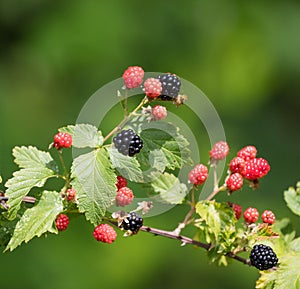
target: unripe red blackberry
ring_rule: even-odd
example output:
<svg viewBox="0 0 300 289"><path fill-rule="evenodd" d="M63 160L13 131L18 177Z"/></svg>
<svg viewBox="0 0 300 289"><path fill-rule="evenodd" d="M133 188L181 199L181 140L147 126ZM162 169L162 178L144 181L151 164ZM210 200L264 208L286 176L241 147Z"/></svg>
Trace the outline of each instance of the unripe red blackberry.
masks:
<svg viewBox="0 0 300 289"><path fill-rule="evenodd" d="M116 195L116 205L119 206L125 206L131 204L132 201L134 197L133 193L131 189L127 187L123 187L119 189Z"/></svg>
<svg viewBox="0 0 300 289"><path fill-rule="evenodd" d="M229 191L235 191L240 189L243 185L243 179L242 175L238 173L234 173L229 176L226 181L227 189L228 187Z"/></svg>
<svg viewBox="0 0 300 289"><path fill-rule="evenodd" d="M229 148L228 144L224 141L220 141L216 143L215 143L213 147L209 153L211 159L217 161L225 159L229 152Z"/></svg>
<svg viewBox="0 0 300 289"><path fill-rule="evenodd" d="M143 218L142 218L137 214L134 212L132 212L127 215L127 216L122 222L119 227L124 229L125 230L130 232L130 234L135 234L139 231L143 224Z"/></svg>
<svg viewBox="0 0 300 289"><path fill-rule="evenodd" d="M69 219L67 215L63 214L59 214L56 219L55 223L57 228L60 231L62 231L66 230L69 224Z"/></svg>
<svg viewBox="0 0 300 289"><path fill-rule="evenodd" d="M125 86L129 89L138 87L142 84L144 75L144 71L141 67L137 66L131 66L127 68L123 74L123 78Z"/></svg>
<svg viewBox="0 0 300 289"><path fill-rule="evenodd" d="M246 223L250 224L254 223L258 220L259 216L259 213L257 209L255 208L250 207L248 208L244 211L244 218L246 222Z"/></svg>
<svg viewBox="0 0 300 289"><path fill-rule="evenodd" d="M173 74L168 73L160 75L159 74L158 78L162 85L162 90L160 98L163 100L173 100L178 96L181 86L181 82L178 76L177 76Z"/></svg>
<svg viewBox="0 0 300 289"><path fill-rule="evenodd" d="M247 146L243 148L237 153L237 156L242 158L246 161L248 161L255 158L257 154L257 150L255 146Z"/></svg>
<svg viewBox="0 0 300 289"><path fill-rule="evenodd" d="M236 204L232 204L232 208L234 211L236 219L239 220L242 214L242 207L240 205Z"/></svg>
<svg viewBox="0 0 300 289"><path fill-rule="evenodd" d="M123 130L116 135L113 139L113 142L117 150L124 155L134 156L135 154L139 153L143 146L143 142L141 138L136 134L135 134L133 130L129 129L130 130Z"/></svg>
<svg viewBox="0 0 300 289"><path fill-rule="evenodd" d="M270 224L270 225L274 223L276 219L275 216L275 215L272 211L268 210L265 210L262 215L262 219L264 223Z"/></svg>
<svg viewBox="0 0 300 289"><path fill-rule="evenodd" d="M246 164L242 172L240 173L247 179L252 180L256 180L263 177L269 172L270 168L270 166L266 160L262 158L256 158L249 160Z"/></svg>
<svg viewBox="0 0 300 289"><path fill-rule="evenodd" d="M162 120L166 118L167 116L167 111L166 107L159 105L157 105L152 108L152 119L155 120Z"/></svg>
<svg viewBox="0 0 300 289"><path fill-rule="evenodd" d="M75 200L76 194L76 190L72 188L71 188L67 190L66 193L67 200L70 201Z"/></svg>
<svg viewBox="0 0 300 289"><path fill-rule="evenodd" d="M148 78L144 83L144 91L146 95L150 98L154 99L161 95L162 89L162 85L160 81L158 79L154 78Z"/></svg>
<svg viewBox="0 0 300 289"><path fill-rule="evenodd" d="M127 180L122 176L117 176L117 181L116 185L118 190L122 188L122 187L126 187L127 185Z"/></svg>
<svg viewBox="0 0 300 289"><path fill-rule="evenodd" d="M239 157L236 157L232 159L230 163L230 171L233 173L241 173L243 170L246 164L245 160L243 158Z"/></svg>
<svg viewBox="0 0 300 289"><path fill-rule="evenodd" d="M59 132L54 137L54 147L58 149L64 148L68 148L72 146L72 135L67 133Z"/></svg>
<svg viewBox="0 0 300 289"><path fill-rule="evenodd" d="M114 228L107 224L99 224L94 230L93 235L96 240L101 242L110 244L116 240L117 234L114 229Z"/></svg>
<svg viewBox="0 0 300 289"><path fill-rule="evenodd" d="M271 247L261 244L257 245L255 245L251 251L250 255L250 259L251 265L255 266L257 269L262 270L267 270L272 268L277 265L278 261L278 259L275 253Z"/></svg>
<svg viewBox="0 0 300 289"><path fill-rule="evenodd" d="M189 182L195 185L199 185L204 183L206 180L208 176L208 169L205 165L201 164L198 164L189 172L188 177Z"/></svg>

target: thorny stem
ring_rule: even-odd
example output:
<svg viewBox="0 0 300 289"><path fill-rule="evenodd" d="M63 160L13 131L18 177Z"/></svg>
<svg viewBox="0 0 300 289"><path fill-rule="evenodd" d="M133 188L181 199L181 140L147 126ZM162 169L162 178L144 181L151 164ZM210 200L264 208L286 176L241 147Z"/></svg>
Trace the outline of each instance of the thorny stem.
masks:
<svg viewBox="0 0 300 289"><path fill-rule="evenodd" d="M114 134L123 127L130 118L140 109L148 102L148 98L146 97L144 97L142 101L140 103L132 112L127 115L125 108L124 111L124 117L120 123L110 132L109 132L103 140L103 144L104 143Z"/></svg>

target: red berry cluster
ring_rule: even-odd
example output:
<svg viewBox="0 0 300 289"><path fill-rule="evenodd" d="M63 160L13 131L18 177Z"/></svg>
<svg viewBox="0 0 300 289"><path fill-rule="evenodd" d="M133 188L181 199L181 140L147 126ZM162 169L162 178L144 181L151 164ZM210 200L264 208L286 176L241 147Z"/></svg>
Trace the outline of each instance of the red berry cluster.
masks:
<svg viewBox="0 0 300 289"><path fill-rule="evenodd" d="M76 190L72 188L68 188L70 189L67 189L66 193L66 197L68 201L74 201L76 198Z"/></svg>
<svg viewBox="0 0 300 289"><path fill-rule="evenodd" d="M257 209L252 207L248 207L244 212L244 218L246 223L249 224L255 223L258 219L259 217L259 213ZM265 210L262 215L261 217L263 222L268 224L271 225L275 222L276 219L274 214L273 212L269 210Z"/></svg>
<svg viewBox="0 0 300 289"><path fill-rule="evenodd" d="M209 153L210 155L211 161L219 161L225 159L228 154L230 149L229 148L228 144L224 141L220 141L216 143L215 143L213 147Z"/></svg>
<svg viewBox="0 0 300 289"><path fill-rule="evenodd" d="M59 132L54 137L54 142L53 146L58 149L64 148L68 148L72 146L72 135L67 133Z"/></svg>
<svg viewBox="0 0 300 289"><path fill-rule="evenodd" d="M201 164L198 164L189 172L188 177L189 182L195 185L199 185L203 184L206 180L208 176L208 169L205 165Z"/></svg>
<svg viewBox="0 0 300 289"><path fill-rule="evenodd" d="M118 176L117 179L117 184L116 184L118 191L117 189L116 200L116 205L119 206L125 206L131 204L132 200L134 199L134 195L131 189L127 187L127 180L122 176Z"/></svg>
<svg viewBox="0 0 300 289"><path fill-rule="evenodd" d="M144 75L144 71L141 67L137 66L131 66L127 68L123 74L123 78L125 86L129 89L135 88L140 86L142 84Z"/></svg>
<svg viewBox="0 0 300 289"><path fill-rule="evenodd" d="M55 223L57 228L59 231L63 231L67 229L69 224L69 219L67 215L63 214L59 214L56 219Z"/></svg>
<svg viewBox="0 0 300 289"><path fill-rule="evenodd" d="M93 235L96 240L101 242L110 244L116 240L117 234L114 229L114 228L107 224L99 224L94 230Z"/></svg>

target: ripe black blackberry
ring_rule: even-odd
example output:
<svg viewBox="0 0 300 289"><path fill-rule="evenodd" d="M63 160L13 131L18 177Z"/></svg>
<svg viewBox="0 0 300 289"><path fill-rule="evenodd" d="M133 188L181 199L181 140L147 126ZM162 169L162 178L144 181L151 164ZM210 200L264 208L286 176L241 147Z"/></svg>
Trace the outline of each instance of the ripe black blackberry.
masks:
<svg viewBox="0 0 300 289"><path fill-rule="evenodd" d="M158 78L162 85L162 90L161 95L159 98L163 100L173 100L177 97L180 90L181 85L181 81L180 80L177 76L173 74L167 73L168 74L163 74L158 76Z"/></svg>
<svg viewBox="0 0 300 289"><path fill-rule="evenodd" d="M275 253L271 247L261 244L254 246L250 254L250 257L251 265L255 266L257 269L262 270L266 270L271 268L277 265L278 261L278 259Z"/></svg>
<svg viewBox="0 0 300 289"><path fill-rule="evenodd" d="M129 129L130 130L123 130L116 135L113 139L113 142L117 150L124 155L134 156L135 154L139 153L143 146L143 142L141 138L136 134L135 134L133 130Z"/></svg>
<svg viewBox="0 0 300 289"><path fill-rule="evenodd" d="M128 215L122 222L120 226L122 228L127 231L131 231L132 234L136 234L142 226L143 224L143 218L142 218L137 214L134 212L132 212L128 214Z"/></svg>

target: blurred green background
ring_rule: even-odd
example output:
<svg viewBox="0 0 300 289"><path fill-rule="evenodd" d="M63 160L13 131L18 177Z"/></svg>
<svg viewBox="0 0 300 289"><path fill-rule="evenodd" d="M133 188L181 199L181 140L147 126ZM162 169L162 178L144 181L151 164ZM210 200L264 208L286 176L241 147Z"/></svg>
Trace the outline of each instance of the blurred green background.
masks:
<svg viewBox="0 0 300 289"><path fill-rule="evenodd" d="M260 155L268 159L272 168L257 191L245 190L232 196L231 200L246 206L256 206L259 210L272 209L279 219L286 216L292 219L296 228L300 229L298 218L292 216L284 204L281 192L299 179L300 136L299 132L300 90L300 1L268 1L213 0L209 1L98 1L0 0L0 170L4 179L9 178L16 167L11 156L11 149L16 145L36 145L45 150L59 127L75 122L82 107L92 94L104 84L121 76L124 70L131 65L140 65L147 71L170 71L192 82L205 92L220 114L231 149L231 156L244 145L253 144L257 146ZM205 252L192 246L180 247L178 242L142 233L132 238L119 238L112 246L96 243L91 234L93 228L81 218L73 219L68 230L56 236L50 235L44 239L36 239L12 252L0 255L1 287L10 289L29 288L34 289L73 288L158 288L253 288L259 272L235 261L228 268L218 268L208 264ZM160 216L146 219L147 224L173 230L186 209L176 208ZM199 138L201 157L209 151L209 143L198 131L199 123L179 109L173 109L189 122L192 129Z"/></svg>

